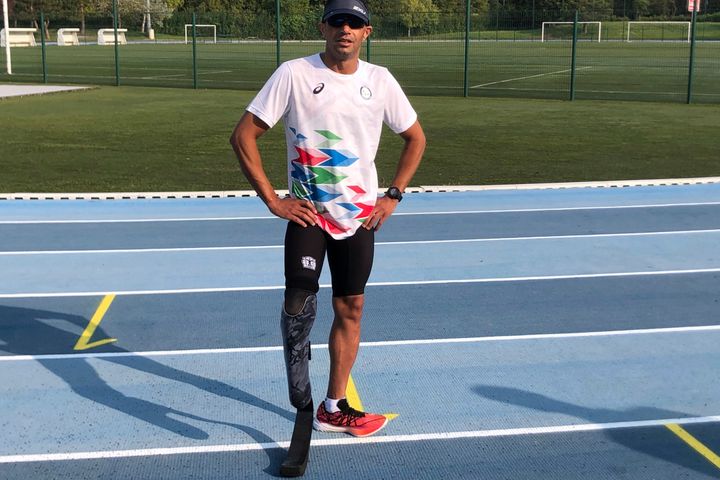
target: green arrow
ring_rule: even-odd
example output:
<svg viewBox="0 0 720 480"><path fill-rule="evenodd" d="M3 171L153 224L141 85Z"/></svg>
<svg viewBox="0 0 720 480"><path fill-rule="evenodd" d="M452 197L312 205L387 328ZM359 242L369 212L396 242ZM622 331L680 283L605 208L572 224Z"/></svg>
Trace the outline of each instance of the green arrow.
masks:
<svg viewBox="0 0 720 480"><path fill-rule="evenodd" d="M339 183L347 177L346 175L342 175L336 174L333 170L320 167L306 167L317 177L310 179L310 183L315 184L335 184Z"/></svg>

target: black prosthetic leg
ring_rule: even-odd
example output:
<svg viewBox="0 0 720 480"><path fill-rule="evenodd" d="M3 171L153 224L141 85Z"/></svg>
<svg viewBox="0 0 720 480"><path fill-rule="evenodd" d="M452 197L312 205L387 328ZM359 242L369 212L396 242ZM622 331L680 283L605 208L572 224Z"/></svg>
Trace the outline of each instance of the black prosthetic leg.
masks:
<svg viewBox="0 0 720 480"><path fill-rule="evenodd" d="M295 422L291 441L287 456L280 467L280 475L287 477L298 477L304 475L309 457L310 443L313 428L312 426L313 422L314 408L312 400L304 407L297 410Z"/></svg>
<svg viewBox="0 0 720 480"><path fill-rule="evenodd" d="M280 475L288 477L296 477L304 475L309 455L314 409L309 375L310 345L309 336L316 314L316 296L310 292L294 290L286 292L286 301L281 317L281 328L283 337L284 351L288 382L290 401L297 410L293 433L288 453L280 468ZM304 298L304 302L298 302L298 298Z"/></svg>

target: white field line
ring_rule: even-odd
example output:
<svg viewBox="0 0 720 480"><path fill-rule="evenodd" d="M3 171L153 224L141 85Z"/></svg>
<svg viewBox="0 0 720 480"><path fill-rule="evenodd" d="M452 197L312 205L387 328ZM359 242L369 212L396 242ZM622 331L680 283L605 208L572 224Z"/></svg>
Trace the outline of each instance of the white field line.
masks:
<svg viewBox="0 0 720 480"><path fill-rule="evenodd" d="M662 208L702 206L715 206L720 205L720 201L716 202L697 202L627 205L621 205L565 207L531 208L501 209L431 211L409 212L396 212L392 216L452 215L475 214L529 213L575 211L600 210L633 209ZM124 219L85 219L63 220L0 220L0 225L56 224L68 224L143 223L184 222L231 221L260 220L282 220L277 217L270 215L260 216L222 217L195 217L173 218L146 218Z"/></svg>
<svg viewBox="0 0 720 480"><path fill-rule="evenodd" d="M708 416L602 423L594 423L518 428L418 434L378 436L361 438L351 437L312 440L311 445L316 447L348 445L394 443L504 437L600 431L617 429L655 427L671 424L684 425L720 422L720 416ZM0 463L19 463L118 458L210 453L254 451L289 447L289 440L280 442L215 445L188 447L175 447L106 451L13 455L0 455Z"/></svg>
<svg viewBox="0 0 720 480"><path fill-rule="evenodd" d="M471 86L470 88L480 88L488 86L516 81L547 76L565 73L571 72L573 69L565 69L557 71L538 74L520 77L513 78ZM592 68L590 65L585 67L581 67L576 69L576 71Z"/></svg>
<svg viewBox="0 0 720 480"><path fill-rule="evenodd" d="M192 72L184 72L186 73L174 74L167 74L157 75L153 76L139 77L139 79L144 80L161 80L166 78L181 77L187 78L188 80L191 78ZM208 75L226 73L232 73L232 70L219 70L215 71L208 71L198 72L199 75ZM127 77L131 79L134 77Z"/></svg>
<svg viewBox="0 0 720 480"><path fill-rule="evenodd" d="M466 239L426 240L385 242L377 242L375 246L412 245L452 244L465 243L487 243L498 242L555 240L603 238L643 237L698 234L719 233L720 229L696 230L618 233L598 234L558 235L543 236L509 237ZM189 252L236 251L270 249L283 249L284 245L259 245L255 246L192 247L153 248L80 250L48 250L26 251L0 251L0 256L17 256L83 254L117 254L140 253L166 253Z"/></svg>
<svg viewBox="0 0 720 480"><path fill-rule="evenodd" d="M426 345L497 342L584 338L658 334L669 334L720 331L720 325L669 327L659 328L618 330L585 332L536 334L496 336L476 337L378 341L359 343L362 348ZM142 357L188 356L272 352L284 350L282 346L268 346L266 347L245 347L214 349L199 349L127 352L84 353L66 354L22 355L0 356L0 362L42 361L53 360L73 360L95 358ZM328 350L328 344L312 344L312 350Z"/></svg>
<svg viewBox="0 0 720 480"><path fill-rule="evenodd" d="M720 267L715 268L626 272L617 272L590 274L583 274L513 277L496 277L465 279L421 280L382 282L368 282L367 287L389 286L420 285L441 285L475 283L497 283L529 281L544 281L630 277L714 273L720 273ZM250 291L283 290L285 285L273 285L269 286L215 287L205 288L166 289L150 290L108 291L62 292L40 292L0 293L0 299L25 298L51 298L74 297L103 296L110 294L121 296L182 294L201 293L220 293ZM331 284L322 284L318 287L322 289L331 288Z"/></svg>

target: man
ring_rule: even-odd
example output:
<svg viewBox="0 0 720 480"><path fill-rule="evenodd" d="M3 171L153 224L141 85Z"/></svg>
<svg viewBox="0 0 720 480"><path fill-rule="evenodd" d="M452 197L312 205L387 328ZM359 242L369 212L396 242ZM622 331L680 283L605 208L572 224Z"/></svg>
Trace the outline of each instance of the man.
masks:
<svg viewBox="0 0 720 480"><path fill-rule="evenodd" d="M289 220L285 240L285 291L281 322L291 403L298 409L298 416L313 410L308 369L310 354L309 333L315 318L318 281L326 252L332 278L334 320L329 337L330 367L327 397L319 406L313 426L316 430L342 432L357 436L370 436L385 426L388 420L384 416L356 411L347 404L345 392L358 349L365 288L373 262L374 233L393 213L419 164L425 147L425 138L416 114L397 82L386 69L359 60L361 45L372 32L367 6L363 0L328 0L319 28L326 43L324 52L282 64L247 108L230 139L243 172L257 193L274 215ZM279 198L265 173L256 140L281 119L284 123L288 152L289 198ZM383 197L378 197L378 181L374 162L384 121L405 143L392 184Z"/></svg>

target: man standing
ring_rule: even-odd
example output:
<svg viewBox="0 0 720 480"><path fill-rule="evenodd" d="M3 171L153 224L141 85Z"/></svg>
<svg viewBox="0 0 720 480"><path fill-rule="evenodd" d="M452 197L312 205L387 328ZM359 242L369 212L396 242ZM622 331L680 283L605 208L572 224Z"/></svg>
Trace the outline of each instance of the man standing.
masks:
<svg viewBox="0 0 720 480"><path fill-rule="evenodd" d="M347 405L345 392L358 349L365 288L372 266L374 250L374 233L393 213L420 162L425 146L425 137L414 110L397 82L386 69L359 60L360 47L372 32L367 6L363 0L327 0L319 30L326 42L324 52L284 63L278 68L252 102L234 130L231 141L245 176L274 215L289 220L285 238L285 290L281 324L291 404L298 410L289 456L280 472L286 475L303 475L308 447L293 453L296 436L310 440L309 418L316 430L348 433L357 436L372 435L384 427L388 420L381 415L360 412ZM318 281L326 252L332 279L334 319L329 338L330 370L326 399L320 404L314 421L309 374L310 343L309 335L316 313L316 294L319 289ZM279 198L265 173L256 140L281 119L284 123L288 154L289 198ZM406 142L392 184L382 197L378 197L378 181L374 161L384 123ZM291 468L293 454L296 468Z"/></svg>

